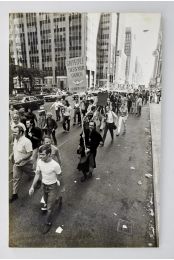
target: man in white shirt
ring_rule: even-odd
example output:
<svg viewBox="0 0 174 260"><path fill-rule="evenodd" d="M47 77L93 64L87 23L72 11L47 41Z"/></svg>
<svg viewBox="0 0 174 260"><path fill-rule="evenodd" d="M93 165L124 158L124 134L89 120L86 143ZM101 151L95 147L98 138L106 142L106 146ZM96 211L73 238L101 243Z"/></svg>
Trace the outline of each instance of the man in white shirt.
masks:
<svg viewBox="0 0 174 260"><path fill-rule="evenodd" d="M108 106L106 106L106 117L105 122L106 122L104 130L103 138L103 142L105 142L105 140L108 130L110 131L112 142L114 138L113 131L114 130L116 129L116 125L118 118L116 114L112 111L111 112L111 108Z"/></svg>
<svg viewBox="0 0 174 260"><path fill-rule="evenodd" d="M49 108L52 109L54 106L56 115L56 121L60 121L61 117L60 114L61 108L63 105L61 101L59 101L58 97L56 101L56 102L52 104L53 105Z"/></svg>
<svg viewBox="0 0 174 260"><path fill-rule="evenodd" d="M9 158L11 161L13 157L14 159L13 172L13 194L10 200L10 204L11 203L17 199L18 199L18 193L20 181L22 176L23 172L27 173L30 177L34 175L33 167L33 163L31 159L32 154L33 150L32 148L32 144L30 140L24 136L24 130L22 126L18 125L14 127L13 132L14 138L15 136L13 147L13 151Z"/></svg>
<svg viewBox="0 0 174 260"><path fill-rule="evenodd" d="M13 114L12 120L11 123L10 127L11 125L11 130L14 131L14 127L18 125L20 125L24 130L25 131L26 131L26 127L21 121L20 123L20 119L19 114Z"/></svg>
<svg viewBox="0 0 174 260"><path fill-rule="evenodd" d="M43 229L43 234L45 234L50 230L52 223L52 218L54 209L57 201L60 183L61 170L60 166L56 161L52 159L51 154L51 146L49 145L42 145L39 149L39 154L40 158L37 163L36 174L30 189L29 192L30 197L34 192L34 189L37 182L42 175L43 190L43 194L44 200L46 204L45 206L47 210L47 213L46 222ZM60 203L62 203L62 197L60 197ZM59 175L59 180L58 178Z"/></svg>

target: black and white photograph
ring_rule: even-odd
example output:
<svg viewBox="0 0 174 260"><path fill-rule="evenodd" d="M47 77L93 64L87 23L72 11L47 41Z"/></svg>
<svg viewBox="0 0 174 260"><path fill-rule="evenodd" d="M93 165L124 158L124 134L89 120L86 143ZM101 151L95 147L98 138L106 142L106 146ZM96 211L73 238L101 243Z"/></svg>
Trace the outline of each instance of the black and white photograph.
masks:
<svg viewBox="0 0 174 260"><path fill-rule="evenodd" d="M114 12L53 12L9 12L9 185L9 234L9 247L15 248L159 248L160 228L160 190L159 186L160 172L161 110L163 97L162 80L163 46L163 22L161 13L139 12L134 13Z"/></svg>

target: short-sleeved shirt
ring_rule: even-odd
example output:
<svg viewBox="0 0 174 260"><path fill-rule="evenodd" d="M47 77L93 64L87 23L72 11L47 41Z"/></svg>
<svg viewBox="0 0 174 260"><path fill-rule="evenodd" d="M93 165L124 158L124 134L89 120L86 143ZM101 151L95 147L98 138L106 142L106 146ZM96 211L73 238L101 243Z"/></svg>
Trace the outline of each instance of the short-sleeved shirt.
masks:
<svg viewBox="0 0 174 260"><path fill-rule="evenodd" d="M25 157L27 153L28 153L33 151L32 146L32 144L30 140L24 136L21 136L18 141L15 137L13 148L14 156L14 158L15 162ZM25 165L29 160L30 162L30 158L26 159L24 163L23 162L23 166L25 162Z"/></svg>
<svg viewBox="0 0 174 260"><path fill-rule="evenodd" d="M72 110L71 106L67 107L66 105L65 108L64 116L70 116L71 114L71 108Z"/></svg>
<svg viewBox="0 0 174 260"><path fill-rule="evenodd" d="M41 172L42 177L42 181L45 185L49 185L53 184L57 182L57 175L59 175L61 174L61 170L60 166L57 162L52 159L48 162L45 162L40 159L39 159L37 163L36 172L39 171Z"/></svg>
<svg viewBox="0 0 174 260"><path fill-rule="evenodd" d="M25 125L21 122L20 122L16 124L12 121L11 124L11 130L14 131L15 126L19 125L20 126L22 127L25 132L26 130L26 129Z"/></svg>

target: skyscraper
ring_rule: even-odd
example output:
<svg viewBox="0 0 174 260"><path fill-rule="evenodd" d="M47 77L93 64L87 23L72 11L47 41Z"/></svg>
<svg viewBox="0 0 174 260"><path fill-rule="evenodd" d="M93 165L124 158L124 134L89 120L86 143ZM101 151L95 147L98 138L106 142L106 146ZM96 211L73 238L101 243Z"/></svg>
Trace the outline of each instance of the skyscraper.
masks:
<svg viewBox="0 0 174 260"><path fill-rule="evenodd" d="M74 13L15 13L10 15L10 34L9 32L10 54L14 64L29 68L37 68L44 71L46 75L45 79L45 83L50 86L55 84L61 88L67 88L67 76L65 60L69 58L80 57L86 57L86 73L88 81L88 87L91 87L95 85L96 75L96 43L100 14Z"/></svg>
<svg viewBox="0 0 174 260"><path fill-rule="evenodd" d="M113 83L114 76L115 70L115 54L116 48L115 50L116 44L116 32L117 18L116 13L102 13L100 19L99 29L98 33L97 42L97 85L101 87L106 86L104 87L109 87L109 85Z"/></svg>
<svg viewBox="0 0 174 260"><path fill-rule="evenodd" d="M124 51L127 57L126 62L126 69L125 71L126 83L128 83L129 76L130 70L131 53L132 45L132 34L131 29L130 27L126 27L125 38L125 44Z"/></svg>

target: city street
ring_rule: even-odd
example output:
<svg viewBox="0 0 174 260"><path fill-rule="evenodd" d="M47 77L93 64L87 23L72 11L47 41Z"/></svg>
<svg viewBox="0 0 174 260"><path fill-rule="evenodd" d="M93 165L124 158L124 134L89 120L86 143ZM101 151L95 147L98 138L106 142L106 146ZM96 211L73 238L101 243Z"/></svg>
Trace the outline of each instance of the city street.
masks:
<svg viewBox="0 0 174 260"><path fill-rule="evenodd" d="M104 147L99 147L96 160L97 165L92 178L82 184L80 180L82 174L76 169L79 159L78 155L76 151L79 143L79 136L82 129L78 126L72 126L69 133L64 133L62 127L61 123L58 123L57 138L62 160L62 170L64 178L65 187L62 193L63 199L63 203L62 208L56 210L52 227L49 233L45 235L41 233L45 215L40 211L41 189L35 191L33 196L29 197L28 192L32 182L24 175L19 194L19 199L10 205L9 212L10 218L9 247L156 247L153 184L153 173L151 143L150 116L149 104L142 107L142 114L140 118L133 115L129 115L127 123L127 131L125 135L115 136L115 141L111 143L110 133L108 132ZM62 233L55 233L58 226L63 229ZM46 103L45 109L49 109L52 103ZM10 192L11 190L11 183L12 175L10 175Z"/></svg>

